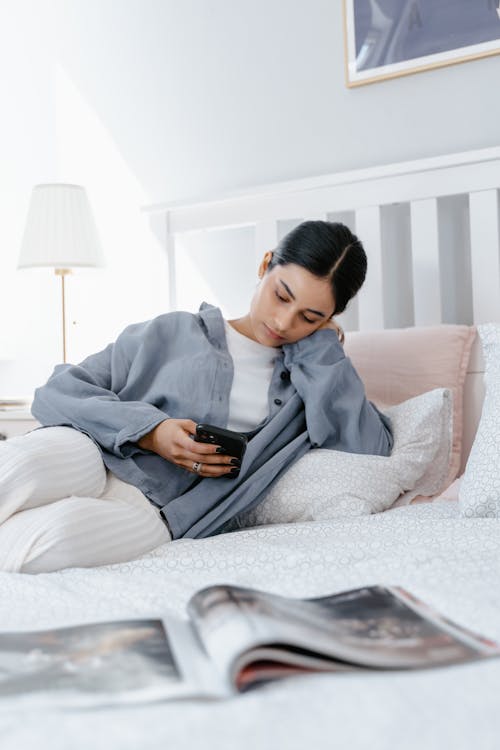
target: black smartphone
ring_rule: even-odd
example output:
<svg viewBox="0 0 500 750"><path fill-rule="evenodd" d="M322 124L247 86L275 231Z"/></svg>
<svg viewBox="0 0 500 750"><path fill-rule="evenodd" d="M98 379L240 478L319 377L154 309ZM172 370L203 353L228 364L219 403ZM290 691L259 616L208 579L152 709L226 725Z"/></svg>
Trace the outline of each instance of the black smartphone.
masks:
<svg viewBox="0 0 500 750"><path fill-rule="evenodd" d="M209 443L220 446L225 450L223 454L242 459L245 452L248 440L246 435L238 432L207 424L197 424L194 440L197 442Z"/></svg>

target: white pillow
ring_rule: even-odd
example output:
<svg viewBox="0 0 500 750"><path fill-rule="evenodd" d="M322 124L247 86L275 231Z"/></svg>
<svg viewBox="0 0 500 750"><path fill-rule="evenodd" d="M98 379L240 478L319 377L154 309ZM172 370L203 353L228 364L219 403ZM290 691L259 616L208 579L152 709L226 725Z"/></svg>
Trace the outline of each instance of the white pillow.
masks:
<svg viewBox="0 0 500 750"><path fill-rule="evenodd" d="M311 450L288 469L258 506L238 517L239 525L244 527L268 524L320 520L326 520L341 516L357 516L386 510L404 492L410 491L413 497L420 494L431 495L439 490L447 475L452 445L452 397L450 389L438 388L386 409L385 413L391 418L394 435L394 447L390 457L357 454L321 449Z"/></svg>
<svg viewBox="0 0 500 750"><path fill-rule="evenodd" d="M459 499L460 515L468 517L500 517L500 325L489 323L478 327L478 332L481 340L485 362L485 382L486 390L481 417L459 490Z"/></svg>

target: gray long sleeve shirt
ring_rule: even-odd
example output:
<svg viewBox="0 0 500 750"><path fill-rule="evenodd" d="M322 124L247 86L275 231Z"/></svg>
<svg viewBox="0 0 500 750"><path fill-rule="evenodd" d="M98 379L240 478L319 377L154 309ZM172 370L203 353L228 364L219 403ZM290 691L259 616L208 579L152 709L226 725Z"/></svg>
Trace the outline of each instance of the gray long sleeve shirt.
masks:
<svg viewBox="0 0 500 750"><path fill-rule="evenodd" d="M286 468L312 448L319 447L358 453L388 455L393 445L389 420L366 399L364 387L333 330L322 329L295 343L279 348L268 394L269 412L267 418L252 432L238 478L200 478L138 445L138 440L167 418L185 418L226 427L229 414L229 398L233 376L233 363L227 348L223 318L219 309L204 303L197 314L176 311L126 328L114 343L76 365L58 365L46 384L36 390L31 412L43 426L69 425L90 436L100 448L105 465L122 480L138 487L161 511L174 537L207 537L237 527L237 515L257 505Z"/></svg>

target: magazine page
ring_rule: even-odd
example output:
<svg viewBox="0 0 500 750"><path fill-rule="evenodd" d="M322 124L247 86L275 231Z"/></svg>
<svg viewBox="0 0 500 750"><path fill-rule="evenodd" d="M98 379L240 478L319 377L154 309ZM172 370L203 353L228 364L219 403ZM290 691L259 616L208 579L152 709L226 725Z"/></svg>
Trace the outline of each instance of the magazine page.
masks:
<svg viewBox="0 0 500 750"><path fill-rule="evenodd" d="M260 592L227 585L216 585L201 590L191 597L187 608L190 618L209 657L226 683L227 690L234 687L233 666L238 658L251 647L263 643L269 642L272 632L264 618L256 615L250 610L259 602Z"/></svg>
<svg viewBox="0 0 500 750"><path fill-rule="evenodd" d="M254 671L259 667L255 662L266 662L263 666L269 672L271 661L323 670L331 659L341 663L330 663L329 669L351 666L390 669L427 667L460 662L498 654L498 646L441 618L413 605L416 600L401 588L372 586L315 599L293 599L259 591L229 586L218 586L200 591L192 598L189 610L210 657L227 672L234 683L238 684L238 673L251 663Z"/></svg>
<svg viewBox="0 0 500 750"><path fill-rule="evenodd" d="M26 704L77 707L141 702L186 697L195 695L208 697L222 692L213 679L213 670L199 644L198 638L187 621L152 619L132 619L120 621L93 623L33 632L0 633L0 704L5 708L23 708Z"/></svg>

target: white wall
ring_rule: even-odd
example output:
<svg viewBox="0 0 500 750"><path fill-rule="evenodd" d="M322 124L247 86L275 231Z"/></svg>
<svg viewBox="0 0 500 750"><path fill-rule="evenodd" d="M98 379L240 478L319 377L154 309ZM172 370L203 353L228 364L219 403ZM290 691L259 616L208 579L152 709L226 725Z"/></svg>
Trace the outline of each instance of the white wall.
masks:
<svg viewBox="0 0 500 750"><path fill-rule="evenodd" d="M68 72L110 130L117 145L153 202L181 199L252 185L490 146L499 145L500 97L496 95L500 73L500 56L480 60L352 89L345 88L341 0L63 0L66 33L61 36L61 59Z"/></svg>
<svg viewBox="0 0 500 750"><path fill-rule="evenodd" d="M5 115L0 120L0 193L2 200L0 271L0 398L28 392L60 358L59 289L50 271L16 271L16 264L31 187L38 182L71 181L87 186L108 263L106 270L77 273L69 279L70 359L77 360L111 341L127 322L153 316L167 307L167 270L161 239L140 211L140 205L220 193L247 186L499 144L500 98L495 95L500 71L500 56L353 89L345 88L341 0L0 0L0 95Z"/></svg>
<svg viewBox="0 0 500 750"><path fill-rule="evenodd" d="M20 241L32 183L53 180L55 160L54 95L51 78L51 65L46 51L51 45L52 25L51 13L39 14L34 0L20 0L16 3L0 3L0 98L2 105L2 116L0 120L0 356L0 398L21 396L31 388L30 376L24 377L24 373L28 370L40 378L45 372L43 365L36 374L31 366L19 367L15 364L31 350L36 355L38 337L37 317L43 308L45 318L50 319L57 314L50 298L46 299L37 277L28 272L24 274L16 270Z"/></svg>
<svg viewBox="0 0 500 750"><path fill-rule="evenodd" d="M94 211L106 260L105 270L79 270L67 279L68 360L79 361L90 352L103 348L127 323L151 317L165 311L168 280L164 248L140 208L150 198L117 147L112 132L66 71L58 45L67 36L69 3L15 0L0 3L0 94L5 115L0 120L0 194L2 201L0 272L0 399L30 396L35 386L46 379L55 364L62 360L61 303L60 280L48 269L18 271L16 267L32 185L41 182L66 181L85 185ZM79 41L82 54L91 59L92 39L83 33Z"/></svg>

